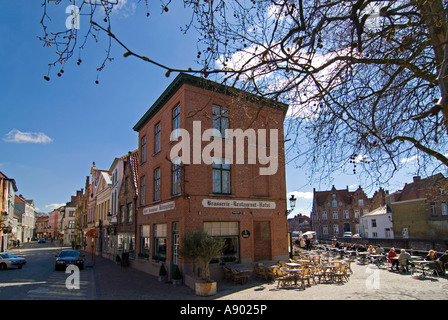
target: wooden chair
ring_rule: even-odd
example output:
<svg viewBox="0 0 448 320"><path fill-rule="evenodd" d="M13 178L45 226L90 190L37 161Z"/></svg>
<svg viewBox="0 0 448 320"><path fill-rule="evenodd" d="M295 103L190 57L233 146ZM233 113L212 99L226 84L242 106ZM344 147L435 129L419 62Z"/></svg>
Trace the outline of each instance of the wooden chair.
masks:
<svg viewBox="0 0 448 320"><path fill-rule="evenodd" d="M227 280L233 280L233 278L232 271L228 268L224 266L223 265L224 277Z"/></svg>
<svg viewBox="0 0 448 320"><path fill-rule="evenodd" d="M307 282L308 286L311 286L310 280L311 278L311 269L309 268L305 268L300 272L299 272L295 278L296 281L299 280L301 281L302 287L304 287L306 286L305 282Z"/></svg>
<svg viewBox="0 0 448 320"><path fill-rule="evenodd" d="M320 284L323 278L325 281L326 277L325 268L321 265L316 265L318 266L314 266L311 270L311 274L313 278L313 280L316 284L316 277L318 280Z"/></svg>
<svg viewBox="0 0 448 320"><path fill-rule="evenodd" d="M333 279L337 282L344 282L344 280L348 281L349 280L346 268L346 265L342 265L338 267L340 268L336 268L333 273Z"/></svg>
<svg viewBox="0 0 448 320"><path fill-rule="evenodd" d="M261 263L254 266L254 270L257 276L262 279L267 280L268 278L267 271L262 263Z"/></svg>
<svg viewBox="0 0 448 320"><path fill-rule="evenodd" d="M250 276L250 274L243 272L239 272L235 270L231 269L233 281L236 283L244 284L249 280Z"/></svg>
<svg viewBox="0 0 448 320"><path fill-rule="evenodd" d="M277 288L281 287L279 286L281 285L282 287L291 286L293 281L295 281L295 279L288 271L287 273L287 268L283 267L280 267L277 271L277 273L278 277L276 278L277 282Z"/></svg>

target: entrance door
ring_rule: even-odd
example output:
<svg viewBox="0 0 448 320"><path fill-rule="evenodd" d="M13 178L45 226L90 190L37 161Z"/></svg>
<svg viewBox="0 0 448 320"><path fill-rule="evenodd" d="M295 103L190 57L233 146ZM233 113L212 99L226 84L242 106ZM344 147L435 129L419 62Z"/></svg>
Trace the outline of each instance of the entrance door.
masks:
<svg viewBox="0 0 448 320"><path fill-rule="evenodd" d="M271 238L270 221L254 221L254 257L255 261L270 260L272 259L271 248Z"/></svg>

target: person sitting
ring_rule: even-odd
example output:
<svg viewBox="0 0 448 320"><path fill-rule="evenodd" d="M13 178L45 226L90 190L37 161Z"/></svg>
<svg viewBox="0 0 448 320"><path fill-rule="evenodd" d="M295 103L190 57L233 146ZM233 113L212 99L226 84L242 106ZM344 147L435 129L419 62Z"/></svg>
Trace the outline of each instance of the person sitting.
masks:
<svg viewBox="0 0 448 320"><path fill-rule="evenodd" d="M446 269L448 269L448 250L446 250L445 253L440 256L438 260L441 268L444 273L446 272Z"/></svg>
<svg viewBox="0 0 448 320"><path fill-rule="evenodd" d="M382 254L384 253L384 249L381 247L382 246L378 244L376 250L376 254Z"/></svg>
<svg viewBox="0 0 448 320"><path fill-rule="evenodd" d="M395 267L398 272L398 263L399 263L398 259L393 259L399 255L396 253L394 248L391 248L389 252L388 251L387 259L388 257L388 262L391 263L391 269L392 271L395 265Z"/></svg>
<svg viewBox="0 0 448 320"><path fill-rule="evenodd" d="M376 252L375 247L374 249L373 245L369 245L368 250L367 248L367 252L371 254L375 254Z"/></svg>
<svg viewBox="0 0 448 320"><path fill-rule="evenodd" d="M444 272L443 267L440 262L441 261L437 261L437 254L435 250L429 250L428 254L425 258L426 261L434 261L437 273L440 272Z"/></svg>
<svg viewBox="0 0 448 320"><path fill-rule="evenodd" d="M436 252L433 250L429 250L428 254L425 258L426 261L433 261L437 260Z"/></svg>
<svg viewBox="0 0 448 320"><path fill-rule="evenodd" d="M410 260L411 256L405 249L401 249L401 252L398 259L399 263L399 266L402 267L403 271L409 272L408 271L408 267L410 264Z"/></svg>

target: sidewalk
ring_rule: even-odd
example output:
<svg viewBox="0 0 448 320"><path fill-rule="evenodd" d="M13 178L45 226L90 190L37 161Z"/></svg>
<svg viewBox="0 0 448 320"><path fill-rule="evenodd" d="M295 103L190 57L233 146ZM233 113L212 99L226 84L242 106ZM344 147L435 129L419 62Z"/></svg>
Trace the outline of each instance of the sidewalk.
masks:
<svg viewBox="0 0 448 320"><path fill-rule="evenodd" d="M304 290L297 288L277 289L276 283L271 283L254 279L244 285L237 284L227 281L219 281L218 286L218 294L212 297L198 297L193 290L185 286L173 287L171 283L162 283L158 281L157 277L129 267L123 267L110 260L96 256L94 267L86 254L86 268L93 267L94 271L94 280L96 287L96 300L435 300L448 300L448 281L446 277L427 277L421 280L408 273L390 272L387 267L379 269L371 265L359 265L353 262L352 267L353 272L349 281L343 284L314 284Z"/></svg>

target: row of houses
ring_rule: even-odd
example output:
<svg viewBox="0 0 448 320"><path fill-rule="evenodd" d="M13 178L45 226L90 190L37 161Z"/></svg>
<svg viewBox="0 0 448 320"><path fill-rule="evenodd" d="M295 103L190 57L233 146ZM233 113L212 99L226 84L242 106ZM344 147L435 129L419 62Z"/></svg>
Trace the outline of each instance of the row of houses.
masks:
<svg viewBox="0 0 448 320"><path fill-rule="evenodd" d="M133 127L138 134L138 149L116 157L100 167L94 161L82 188L72 200L74 211L73 222L69 224L68 206L61 207L49 216L47 231L52 231L52 235L94 254L106 257L154 275L158 274L161 262L165 265L169 275L176 264L184 275L184 283L193 286L194 282L188 280L193 270L192 263L179 256L180 241L189 231L200 230L207 232L210 236L223 238L226 242L223 254L216 262L236 262L249 265L256 261L275 261L288 259L288 238L283 124L288 105L252 95L240 90L231 89L211 81L180 73ZM56 228L58 221L61 229Z"/></svg>
<svg viewBox="0 0 448 320"><path fill-rule="evenodd" d="M416 175L411 183L406 183L403 189L390 193L381 188L371 197L367 196L361 186L355 191L349 191L348 188L338 190L334 187L327 191L314 191L313 204L311 215L311 225L320 239L330 239L342 237L345 232L350 232L366 239L388 239L403 240L410 239L426 241L448 241L448 193L448 180L440 173L423 179Z"/></svg>
<svg viewBox="0 0 448 320"><path fill-rule="evenodd" d="M11 247L21 243L29 241L35 237L35 209L33 200L26 199L21 195L16 194L18 190L15 179L10 178L0 171L0 253Z"/></svg>

